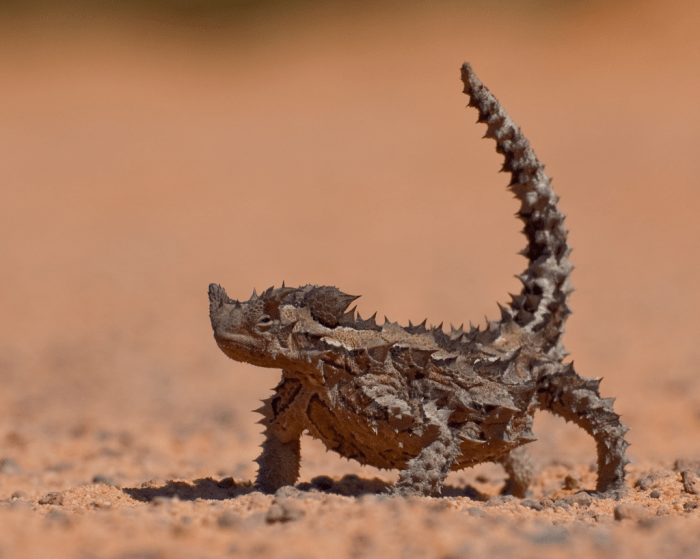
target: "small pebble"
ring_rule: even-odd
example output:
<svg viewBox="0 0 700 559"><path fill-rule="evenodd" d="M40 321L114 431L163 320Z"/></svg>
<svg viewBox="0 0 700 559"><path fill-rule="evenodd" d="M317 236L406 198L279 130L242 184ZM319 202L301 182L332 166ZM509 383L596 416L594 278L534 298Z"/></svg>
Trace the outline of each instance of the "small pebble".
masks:
<svg viewBox="0 0 700 559"><path fill-rule="evenodd" d="M568 474L565 478L563 484L563 489L570 490L579 489L581 481L580 476Z"/></svg>
<svg viewBox="0 0 700 559"><path fill-rule="evenodd" d="M542 511L544 508L544 506L538 502L537 502L533 500L526 499L528 500L524 500L520 503L522 507L530 508L537 511Z"/></svg>
<svg viewBox="0 0 700 559"><path fill-rule="evenodd" d="M657 508L656 512L656 516L667 516L671 513L668 507L664 505L662 505Z"/></svg>
<svg viewBox="0 0 700 559"><path fill-rule="evenodd" d="M540 501L540 504L545 508L554 508L554 503L551 499L547 497L543 497Z"/></svg>
<svg viewBox="0 0 700 559"><path fill-rule="evenodd" d="M586 507L590 506L593 502L593 498L588 494L584 492L580 492L573 495L566 496L562 500L569 504L576 504L580 507Z"/></svg>
<svg viewBox="0 0 700 559"><path fill-rule="evenodd" d="M276 498L266 515L266 522L270 524L281 522L281 523L298 520L305 515L305 512L301 506L297 501L287 498Z"/></svg>
<svg viewBox="0 0 700 559"><path fill-rule="evenodd" d="M647 491L653 489L654 483L663 478L667 475L661 472L656 471L651 473L647 476L639 479L635 482L634 487L642 490L643 491Z"/></svg>
<svg viewBox="0 0 700 559"><path fill-rule="evenodd" d="M293 497L298 497L301 492L293 486L283 486L276 491L275 496L276 499L280 498Z"/></svg>
<svg viewBox="0 0 700 559"><path fill-rule="evenodd" d="M691 494L696 495L700 494L700 479L694 471L690 470L683 470L681 473L681 479L683 486L683 490L687 493Z"/></svg>
<svg viewBox="0 0 700 559"><path fill-rule="evenodd" d="M230 489L236 487L236 483L233 477L226 477L217 482L217 487L224 489Z"/></svg>
<svg viewBox="0 0 700 559"><path fill-rule="evenodd" d="M43 505L53 505L62 506L63 502L63 495L59 492L51 492L46 494L46 495L39 499L38 504Z"/></svg>
<svg viewBox="0 0 700 559"><path fill-rule="evenodd" d="M654 499L658 499L661 497L661 493L657 490L653 490L650 494L650 497Z"/></svg>
<svg viewBox="0 0 700 559"><path fill-rule="evenodd" d="M700 503L696 500L692 501L689 501L685 503L684 503L683 507L685 512L691 512L697 509L700 507Z"/></svg>

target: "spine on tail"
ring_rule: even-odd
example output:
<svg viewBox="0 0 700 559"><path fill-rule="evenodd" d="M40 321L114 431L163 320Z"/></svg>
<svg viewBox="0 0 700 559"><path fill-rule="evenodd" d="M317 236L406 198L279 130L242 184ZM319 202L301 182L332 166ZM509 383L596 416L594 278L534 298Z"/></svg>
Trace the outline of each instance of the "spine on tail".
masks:
<svg viewBox="0 0 700 559"><path fill-rule="evenodd" d="M529 261L527 269L518 277L524 286L519 295L511 295L510 310L505 310L503 320L514 320L521 327L541 337L543 352L554 359L562 360L567 354L561 341L564 323L571 312L567 305L567 300L572 290L569 280L572 267L568 260L570 249L567 244L567 231L563 226L564 216L557 207L558 198L551 187L551 180L544 174L544 166L539 162L525 137L503 109L498 101L476 76L468 62L461 67L461 77L464 84L464 93L471 97L468 105L479 109L478 122L486 123L488 127L485 137L496 139L496 150L506 158L502 170L512 173L509 188L521 202L521 208L517 215L524 223L524 233L528 240L528 245L522 253Z"/></svg>

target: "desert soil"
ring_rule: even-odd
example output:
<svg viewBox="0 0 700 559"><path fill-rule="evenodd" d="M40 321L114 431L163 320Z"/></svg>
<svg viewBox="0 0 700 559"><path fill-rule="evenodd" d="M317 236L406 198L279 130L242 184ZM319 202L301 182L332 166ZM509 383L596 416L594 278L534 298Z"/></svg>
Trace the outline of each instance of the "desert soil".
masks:
<svg viewBox="0 0 700 559"><path fill-rule="evenodd" d="M700 192L696 168L700 143L700 5L694 0L633 2L377 4L280 6L219 21L145 15L2 12L0 35L0 169L0 558L351 557L697 557L700 548L700 387L697 312L700 308ZM505 474L494 464L452 474L441 498L392 499L383 494L396 475L342 460L305 438L300 485L266 496L252 489L261 428L253 410L275 384L280 373L232 363L215 347L207 317L207 284L217 281L238 299L271 285L327 284L358 295L361 314L457 325L498 315L496 304L517 290L523 242L498 156L461 92L458 67L467 59L525 132L553 179L571 234L574 293L565 342L582 375L605 378L602 387L630 427L629 493L620 501L592 499L583 491L595 487L594 444L582 431L542 413L535 421L538 441L529 446L539 468L529 501L498 497Z"/></svg>

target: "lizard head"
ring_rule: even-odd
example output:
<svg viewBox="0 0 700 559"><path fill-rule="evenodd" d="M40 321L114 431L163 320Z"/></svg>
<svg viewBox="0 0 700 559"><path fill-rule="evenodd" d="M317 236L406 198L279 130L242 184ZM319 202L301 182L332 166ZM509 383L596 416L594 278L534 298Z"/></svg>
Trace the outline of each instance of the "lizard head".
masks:
<svg viewBox="0 0 700 559"><path fill-rule="evenodd" d="M317 350L317 341L348 320L354 320L354 311L344 313L350 303L357 298L343 293L334 287L317 286L269 288L258 296L255 291L249 300L242 302L229 298L224 288L212 283L209 287L210 317L215 339L220 349L232 359L263 367L284 368L290 364L309 360L310 354Z"/></svg>

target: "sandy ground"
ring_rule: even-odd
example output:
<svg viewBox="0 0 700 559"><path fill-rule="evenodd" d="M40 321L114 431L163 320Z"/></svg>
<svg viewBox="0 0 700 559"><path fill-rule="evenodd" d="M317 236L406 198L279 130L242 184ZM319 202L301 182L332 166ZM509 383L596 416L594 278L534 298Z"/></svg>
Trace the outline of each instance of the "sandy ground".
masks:
<svg viewBox="0 0 700 559"><path fill-rule="evenodd" d="M0 558L330 557L696 557L700 552L699 486L690 475L700 468L700 350L698 345L700 201L696 168L700 141L700 4L692 0L621 3L436 3L432 9L397 5L273 9L232 22L179 23L155 16L132 19L3 16L0 33L0 485ZM388 499L381 493L397 476L338 459L314 440L303 440L301 483L274 496L255 493L250 485L261 436L253 410L275 384L279 373L232 363L212 343L205 288L216 281L239 299L272 284L329 284L358 295L360 313L457 325L498 314L496 303L517 290L523 242L497 154L462 94L458 68L467 59L528 136L555 183L571 234L574 293L565 342L582 375L605 377L602 387L630 427L629 494L620 502L590 499L577 491L594 488L594 444L584 433L544 414L535 420L537 473L530 502L497 498L504 472L492 464L450 475L443 498Z"/></svg>

